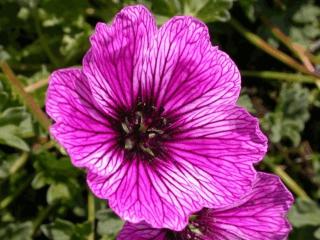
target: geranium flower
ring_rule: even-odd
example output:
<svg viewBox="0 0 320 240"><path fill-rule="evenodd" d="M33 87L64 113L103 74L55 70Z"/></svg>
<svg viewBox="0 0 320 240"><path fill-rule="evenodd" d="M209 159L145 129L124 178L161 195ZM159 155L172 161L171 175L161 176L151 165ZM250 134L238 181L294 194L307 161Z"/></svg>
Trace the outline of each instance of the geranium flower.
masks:
<svg viewBox="0 0 320 240"><path fill-rule="evenodd" d="M286 218L286 215L293 202L293 198L291 194L282 183L278 177L273 175L260 172L251 192L247 194L237 203L229 207L218 209L206 209L202 210L192 217L190 224L183 231L177 232L166 229L159 229L153 228L144 222L134 224L127 222L121 231L117 239L120 240L210 240L224 240L228 239L237 240L281 240L286 239L291 227Z"/></svg>
<svg viewBox="0 0 320 240"><path fill-rule="evenodd" d="M217 48L211 45L207 27L200 21L191 17L173 17L158 30L154 19L150 13L143 5L125 7L115 18L112 24L98 23L94 33L90 38L91 46L83 61L83 67L58 70L51 75L47 95L46 106L47 112L55 122L50 132L67 151L74 165L88 170L87 183L95 195L103 199L107 199L111 208L123 219L133 222L145 221L155 227L164 227L181 231L187 224L189 215L205 207L219 207L233 203L250 190L256 174L252 164L260 161L266 152L267 141L264 135L260 132L257 119L251 116L243 109L235 105L240 91L240 75L236 66L229 56Z"/></svg>

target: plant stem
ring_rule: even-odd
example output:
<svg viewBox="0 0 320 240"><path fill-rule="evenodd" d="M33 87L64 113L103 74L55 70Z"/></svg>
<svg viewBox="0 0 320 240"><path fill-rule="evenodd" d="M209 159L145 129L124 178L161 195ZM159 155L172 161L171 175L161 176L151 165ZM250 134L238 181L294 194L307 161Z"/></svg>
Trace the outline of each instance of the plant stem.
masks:
<svg viewBox="0 0 320 240"><path fill-rule="evenodd" d="M49 81L49 79L47 78L45 79L43 79L27 86L23 89L28 93L31 93L42 87L47 86L47 85Z"/></svg>
<svg viewBox="0 0 320 240"><path fill-rule="evenodd" d="M310 60L316 64L320 64L320 59L316 59L318 58L306 50L303 46L297 43L293 42L291 38L283 33L278 27L273 24L272 24L270 20L264 16L262 16L260 17L262 21L271 31L274 36L279 40L298 57L300 58L300 59L304 64L308 70L313 71L314 71L314 67L311 63Z"/></svg>
<svg viewBox="0 0 320 240"><path fill-rule="evenodd" d="M288 187L289 188L299 197L304 200L311 201L311 199L303 189L303 188L300 187L293 178L292 178L284 171L282 167L275 165L269 162L265 161L264 163L270 167L274 173L281 177L281 178Z"/></svg>
<svg viewBox="0 0 320 240"><path fill-rule="evenodd" d="M45 208L41 210L33 222L33 231L32 229L33 234L32 235L34 236L38 230L44 220L48 217L51 212L58 204L58 202L55 203L50 205L49 205Z"/></svg>
<svg viewBox="0 0 320 240"><path fill-rule="evenodd" d="M17 172L20 168L24 166L27 161L29 155L28 152L24 152L21 154L22 155L18 157L10 168L9 170L9 174L11 175Z"/></svg>
<svg viewBox="0 0 320 240"><path fill-rule="evenodd" d="M95 238L95 201L94 197L90 191L88 189L88 222L92 223L91 224L91 232L89 236L88 235L88 240L94 240Z"/></svg>
<svg viewBox="0 0 320 240"><path fill-rule="evenodd" d="M22 99L33 115L38 121L42 127L46 130L48 130L51 123L46 114L42 111L40 107L35 101L32 97L32 96L25 92L23 85L21 83L15 75L10 67L5 61L0 61L0 66L7 78L13 88Z"/></svg>
<svg viewBox="0 0 320 240"><path fill-rule="evenodd" d="M42 144L36 143L38 144L33 145L32 150L33 153L35 154L39 154L44 151L48 150L56 146L57 143L55 141L51 140L47 142Z"/></svg>
<svg viewBox="0 0 320 240"><path fill-rule="evenodd" d="M312 76L305 75L299 74L288 73L271 71L252 71L244 70L242 71L241 72L242 76L250 77L254 77L266 79L282 80L287 81L294 82L313 83L313 84L320 83L320 80Z"/></svg>
<svg viewBox="0 0 320 240"><path fill-rule="evenodd" d="M251 32L240 24L236 19L231 19L230 22L231 26L233 27L250 42L254 45L267 53L285 64L298 71L315 77L320 78L316 73L310 71L298 62L292 58L288 55L268 44L268 43L258 36Z"/></svg>

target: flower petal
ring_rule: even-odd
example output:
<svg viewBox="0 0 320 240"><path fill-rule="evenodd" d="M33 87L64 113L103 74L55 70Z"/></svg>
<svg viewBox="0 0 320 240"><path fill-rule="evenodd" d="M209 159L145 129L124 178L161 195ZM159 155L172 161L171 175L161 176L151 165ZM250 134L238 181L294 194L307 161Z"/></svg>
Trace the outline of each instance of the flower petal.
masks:
<svg viewBox="0 0 320 240"><path fill-rule="evenodd" d="M293 198L291 194L286 188L277 176L271 174L259 173L252 191L238 204L232 207L224 209L209 210L200 217L200 221L209 225L211 230L208 234L213 239L224 239L267 240L271 239L278 240L286 239L287 236L291 229L291 227L286 217L286 215L293 202Z"/></svg>
<svg viewBox="0 0 320 240"><path fill-rule="evenodd" d="M234 203L251 190L256 174L252 164L262 159L267 149L267 138L259 131L258 121L247 113L244 109L236 106L231 106L221 105L209 108L202 108L189 114L183 116L172 126L174 133L172 139L166 142L166 147L176 165L185 172L188 172L190 176L186 177L194 187L194 194L198 194L204 207L219 207Z"/></svg>
<svg viewBox="0 0 320 240"><path fill-rule="evenodd" d="M115 18L111 26L104 23L98 23L96 27L95 32L90 38L91 48L83 60L83 72L89 80L92 90L94 98L107 113L112 114L115 107L131 107L136 98L139 87L140 76L142 72L142 59L147 49L156 30L156 25L153 17L149 11L141 5L127 7L120 11Z"/></svg>
<svg viewBox="0 0 320 240"><path fill-rule="evenodd" d="M119 154L114 146L115 142L115 134L111 128L109 123L106 118L104 113L97 105L92 98L88 84L80 69L71 68L69 69L63 69L55 72L50 76L49 87L47 93L46 106L46 110L50 117L57 122L51 127L50 132L67 151L71 158L73 164L78 167L85 167L95 172L99 172L103 175L113 171L118 164L120 164L123 157L119 151Z"/></svg>
<svg viewBox="0 0 320 240"><path fill-rule="evenodd" d="M88 185L95 195L103 199L108 199L110 207L123 219L130 222L136 223L144 221L156 228L169 228L177 231L181 230L187 225L189 216L193 212L201 209L198 193L194 195L193 187L188 181L182 172L174 168L173 164L157 163L148 165L138 160L135 160L121 165L117 171L107 178L93 173L88 172L87 181Z"/></svg>
<svg viewBox="0 0 320 240"><path fill-rule="evenodd" d="M278 177L272 174L258 173L257 178L254 184L252 191L245 196L237 203L229 207L217 209L204 209L200 211L192 224L200 228L201 233L197 234L199 239L207 240L211 239L220 240L225 240L229 239L236 240L270 240L268 239L281 240L286 239L291 227L286 217L286 215L293 202L293 198L291 194L282 183ZM126 239L141 240L145 240L158 239L154 236L160 236L160 239L169 240L168 233L175 233L167 229L159 229L153 228L148 224L144 222L136 223L129 223L127 222L119 235L118 240ZM186 229L180 232L175 232L179 238L185 239L185 234L188 234L188 230Z"/></svg>
<svg viewBox="0 0 320 240"><path fill-rule="evenodd" d="M129 240L127 239L134 240L166 240L166 231L162 229L158 229L150 227L151 226L143 222L138 223L134 224L129 222L126 222L122 229L117 238L117 240Z"/></svg>
<svg viewBox="0 0 320 240"><path fill-rule="evenodd" d="M164 107L166 113L180 113L204 106L235 103L239 95L240 89L240 75L238 69L229 56L211 45L208 30L204 23L192 17L174 17L161 27L154 39L144 63L144 70L146 73L142 81L142 91L146 99L154 102L159 107Z"/></svg>
<svg viewBox="0 0 320 240"><path fill-rule="evenodd" d="M266 150L266 139L258 129L257 120L252 117L243 109L235 106L218 106L207 111L199 113L183 120L188 131L174 125L171 127L179 129L174 134L172 141L164 142L168 155L154 158L150 163L139 159L133 159L124 163L110 176L88 173L88 184L94 193L101 198L109 200L109 204L117 214L125 220L132 222L145 221L155 228L165 227L177 231L182 230L187 224L189 215L206 207L220 207L232 204L238 200L251 189L256 173L252 164L262 157ZM181 123L177 121L176 125Z"/></svg>

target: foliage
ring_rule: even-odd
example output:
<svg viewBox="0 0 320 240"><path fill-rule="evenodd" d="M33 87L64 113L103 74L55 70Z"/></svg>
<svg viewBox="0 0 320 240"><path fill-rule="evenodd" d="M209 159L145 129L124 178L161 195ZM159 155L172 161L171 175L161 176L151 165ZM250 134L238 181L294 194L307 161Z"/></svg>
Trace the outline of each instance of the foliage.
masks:
<svg viewBox="0 0 320 240"><path fill-rule="evenodd" d="M43 110L46 87L46 80L50 72L57 68L80 65L82 57L89 47L88 39L98 21L110 22L115 13L125 5L138 2L147 5L156 15L159 25L174 15L189 15L197 17L206 22L214 41L235 60L241 70L260 72L266 70L284 73L292 73L295 77L296 84L282 78L261 79L257 73L254 77L243 74L243 88L238 104L245 107L253 114L260 118L263 129L269 137L269 151L265 163L258 167L264 171L275 171L276 167L283 169L294 183L303 190L310 200L303 200L298 191L287 181L288 185L298 198L288 217L295 228L289 239L320 239L320 126L319 122L320 110L320 88L315 84L303 83L301 75L257 48L247 41L233 28L230 19L235 18L252 33L256 33L269 44L303 64L295 53L291 52L260 18L265 17L275 26L288 36L290 41L298 43L316 58L320 57L320 6L316 1L264 0L138 0L111 1L107 0L40 0L1 0L0 5L0 61L6 60L31 95ZM107 240L114 239L123 224L110 210L105 202L97 199L93 200L85 184L85 172L74 168L64 150L51 140L47 131L42 129L36 118L23 104L21 97L16 93L5 75L1 71L0 79L0 239L26 240L31 239L78 240L91 238ZM315 68L319 68L319 60L311 63ZM36 86L43 81L44 85Z"/></svg>
<svg viewBox="0 0 320 240"><path fill-rule="evenodd" d="M303 201L300 199L298 199L295 205L292 209L290 213L289 218L294 226L298 228L301 228L310 232L313 233L313 237L319 239L320 237L319 233L320 229L320 210L316 203L315 202ZM309 230L313 229L313 231ZM298 233L294 233L292 234L296 234Z"/></svg>
<svg viewBox="0 0 320 240"><path fill-rule="evenodd" d="M23 139L29 137L33 135L33 127L31 121L31 115L27 112L25 108L21 106L14 106L10 105L9 99L9 95L4 89L0 81L0 130L1 134L0 139L0 144L4 144L25 151L29 151L29 147Z"/></svg>
<svg viewBox="0 0 320 240"><path fill-rule="evenodd" d="M287 84L283 84L277 98L277 104L274 111L266 113L263 119L262 124L267 132L270 140L274 143L278 143L282 140L289 140L293 146L298 146L301 140L300 134L303 130L306 122L309 118L309 113L308 109L309 105L309 98L308 100L309 91L307 88L303 88L298 84L289 85Z"/></svg>

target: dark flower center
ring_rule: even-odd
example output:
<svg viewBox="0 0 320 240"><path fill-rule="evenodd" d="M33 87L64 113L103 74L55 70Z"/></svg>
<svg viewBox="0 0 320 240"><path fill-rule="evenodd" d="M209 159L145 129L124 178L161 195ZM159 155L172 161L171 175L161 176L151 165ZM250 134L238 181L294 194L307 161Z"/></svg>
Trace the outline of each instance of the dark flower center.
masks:
<svg viewBox="0 0 320 240"><path fill-rule="evenodd" d="M121 125L119 128L120 130L120 145L124 148L126 153L128 157L133 157L134 155L138 155L142 158L150 161L161 153L162 149L162 141L168 137L166 130L168 123L166 118L162 116L164 109L162 108L158 109L153 105L149 105L143 102L139 102L132 110L122 114Z"/></svg>
<svg viewBox="0 0 320 240"><path fill-rule="evenodd" d="M171 230L168 230L166 234L166 239L171 240L201 240L204 232L205 232L205 224L202 224L198 223L199 218L198 215L191 215L189 219L189 223L187 227L181 231L180 232L176 232Z"/></svg>
<svg viewBox="0 0 320 240"><path fill-rule="evenodd" d="M171 230L168 230L166 234L166 239L171 240L199 240L203 239L199 236L201 236L201 232L199 232L199 230L193 226L187 226L183 231L179 232L175 232Z"/></svg>

